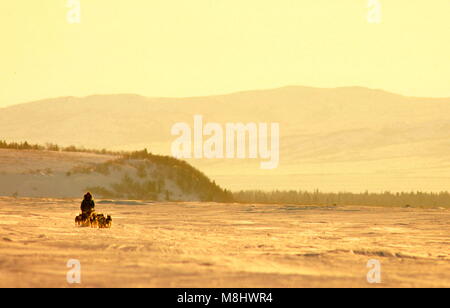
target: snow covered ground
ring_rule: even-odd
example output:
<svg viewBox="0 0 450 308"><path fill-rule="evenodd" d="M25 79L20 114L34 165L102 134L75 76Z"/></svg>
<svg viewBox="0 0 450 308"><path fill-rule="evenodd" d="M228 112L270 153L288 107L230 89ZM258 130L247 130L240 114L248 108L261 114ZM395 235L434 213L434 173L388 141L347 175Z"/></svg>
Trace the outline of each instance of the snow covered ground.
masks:
<svg viewBox="0 0 450 308"><path fill-rule="evenodd" d="M324 207L281 205L248 205L201 203L183 203L97 202L97 211L113 215L112 229L75 228L74 217L78 214L80 200L70 199L16 198L0 198L0 287L397 287L450 287L450 210L425 209L350 207ZM81 284L69 284L66 279L69 259L79 260L81 265ZM367 283L368 262L372 258L381 263L381 284Z"/></svg>

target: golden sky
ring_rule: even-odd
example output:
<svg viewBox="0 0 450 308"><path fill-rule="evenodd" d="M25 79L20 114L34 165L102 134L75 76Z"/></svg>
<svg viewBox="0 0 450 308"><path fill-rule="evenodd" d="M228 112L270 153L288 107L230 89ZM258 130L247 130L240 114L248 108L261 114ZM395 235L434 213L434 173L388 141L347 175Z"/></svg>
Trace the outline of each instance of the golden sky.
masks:
<svg viewBox="0 0 450 308"><path fill-rule="evenodd" d="M94 94L132 93L150 96L190 96L219 94L243 90L271 88L288 85L299 85L323 87L360 86L383 89L411 96L433 96L450 97L450 0L379 0L382 6L382 24L370 24L367 20L367 0L120 0L81 0L81 24L67 23L67 0L16 0L0 2L0 106L59 96L82 96Z"/></svg>

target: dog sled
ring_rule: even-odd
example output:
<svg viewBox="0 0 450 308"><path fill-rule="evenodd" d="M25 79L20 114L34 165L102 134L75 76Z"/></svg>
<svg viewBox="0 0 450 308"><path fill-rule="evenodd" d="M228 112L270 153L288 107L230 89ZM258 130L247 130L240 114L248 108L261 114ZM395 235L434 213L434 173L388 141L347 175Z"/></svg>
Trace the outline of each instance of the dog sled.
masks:
<svg viewBox="0 0 450 308"><path fill-rule="evenodd" d="M75 218L75 225L79 227L83 227L100 228L100 229L107 228L111 228L112 224L112 219L110 215L105 216L104 214L98 214L94 212L90 212L92 213L82 213Z"/></svg>

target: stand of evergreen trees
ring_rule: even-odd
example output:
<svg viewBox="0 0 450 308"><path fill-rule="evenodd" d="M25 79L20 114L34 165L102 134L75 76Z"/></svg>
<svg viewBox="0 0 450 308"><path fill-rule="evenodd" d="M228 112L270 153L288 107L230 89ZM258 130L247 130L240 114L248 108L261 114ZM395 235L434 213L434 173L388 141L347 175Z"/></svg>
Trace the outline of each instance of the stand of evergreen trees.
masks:
<svg viewBox="0 0 450 308"><path fill-rule="evenodd" d="M44 150L51 151L74 152L79 152L88 153L101 154L120 155L125 152L117 152L111 151L104 149L101 150L80 148L75 146L62 147L56 144L51 143L47 143L45 146L37 144L31 144L26 141L22 142L8 142L4 140L0 140L0 149L28 150Z"/></svg>
<svg viewBox="0 0 450 308"><path fill-rule="evenodd" d="M9 143L3 140L0 140L0 149L6 149L25 150L45 150L45 147L44 147L40 145L30 144L27 142L11 142Z"/></svg>
<svg viewBox="0 0 450 308"><path fill-rule="evenodd" d="M391 192L377 193L351 193L347 192L331 193L320 192L319 189L313 192L303 191L277 191L267 192L254 190L252 191L242 191L234 193L234 198L236 202L245 203L281 204L312 205L356 205L377 206L410 207L450 207L450 192L433 193L419 192L409 192L395 193Z"/></svg>

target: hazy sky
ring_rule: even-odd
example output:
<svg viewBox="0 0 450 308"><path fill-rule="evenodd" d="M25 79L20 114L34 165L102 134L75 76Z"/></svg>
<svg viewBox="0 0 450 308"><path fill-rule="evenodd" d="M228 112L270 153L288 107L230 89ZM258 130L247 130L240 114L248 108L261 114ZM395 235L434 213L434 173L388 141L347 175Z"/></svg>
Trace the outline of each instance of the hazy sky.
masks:
<svg viewBox="0 0 450 308"><path fill-rule="evenodd" d="M16 0L0 2L0 106L56 96L81 96L93 94L134 93L149 96L191 96L217 94L243 90L271 88L288 85L302 85L324 87L349 86L357 85L383 89L413 96L450 96L450 0L379 0L382 6L382 24L371 24L367 22L368 0L92 0L81 0L81 24L67 23L67 0Z"/></svg>

